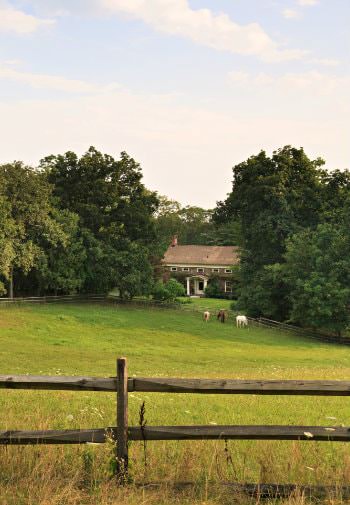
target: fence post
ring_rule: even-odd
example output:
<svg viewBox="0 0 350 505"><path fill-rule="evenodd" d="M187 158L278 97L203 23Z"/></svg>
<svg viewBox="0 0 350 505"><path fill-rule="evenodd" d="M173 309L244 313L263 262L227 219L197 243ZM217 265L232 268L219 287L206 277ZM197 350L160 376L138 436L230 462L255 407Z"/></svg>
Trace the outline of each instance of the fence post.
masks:
<svg viewBox="0 0 350 505"><path fill-rule="evenodd" d="M128 383L127 362L126 358L122 357L117 359L117 435L116 458L116 470L118 481L122 483L126 482L128 470Z"/></svg>

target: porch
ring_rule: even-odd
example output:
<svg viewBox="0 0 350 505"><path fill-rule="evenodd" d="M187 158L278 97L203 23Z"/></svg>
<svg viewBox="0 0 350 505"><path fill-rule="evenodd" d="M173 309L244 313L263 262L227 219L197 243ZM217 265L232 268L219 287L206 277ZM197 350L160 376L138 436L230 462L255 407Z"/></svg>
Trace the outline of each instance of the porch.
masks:
<svg viewBox="0 0 350 505"><path fill-rule="evenodd" d="M204 296L206 287L207 287L208 279L206 276L198 275L190 277L186 277L186 292L187 296Z"/></svg>

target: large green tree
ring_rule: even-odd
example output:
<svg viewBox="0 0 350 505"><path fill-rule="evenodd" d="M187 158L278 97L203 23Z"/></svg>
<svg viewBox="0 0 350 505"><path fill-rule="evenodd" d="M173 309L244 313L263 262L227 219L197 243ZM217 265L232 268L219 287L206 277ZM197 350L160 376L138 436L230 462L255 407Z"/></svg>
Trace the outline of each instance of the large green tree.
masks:
<svg viewBox="0 0 350 505"><path fill-rule="evenodd" d="M0 258L0 295L7 293L6 284L9 281L12 270L12 266L14 258L14 247L13 239L15 232L15 224L11 216L11 207L5 196L0 194L0 247L1 251ZM3 191L4 187L0 182L0 187Z"/></svg>
<svg viewBox="0 0 350 505"><path fill-rule="evenodd" d="M0 235L5 247L5 254L2 260L2 274L8 284L8 296L13 297L16 280L17 276L28 274L38 263L43 251L41 245L43 239L53 245L65 242L66 236L61 226L52 216L51 193L52 189L45 175L20 162L0 165L0 190L2 211L0 220L4 221L0 225L4 231Z"/></svg>
<svg viewBox="0 0 350 505"><path fill-rule="evenodd" d="M33 272L31 279L37 287L37 291L40 296L45 293L62 294L70 294L79 292L82 288L86 279L86 272L84 268L87 256L79 226L79 216L71 212L66 209L62 210L54 208L52 214L61 227L65 235L65 240L55 243L45 240L41 241L42 253Z"/></svg>
<svg viewBox="0 0 350 505"><path fill-rule="evenodd" d="M83 263L83 290L91 292L104 292L117 286L122 296L129 297L149 291L152 278L150 259L156 247L155 243L156 237L153 216L159 203L156 194L147 190L142 182L142 172L135 160L123 152L118 160L91 147L81 158L71 151L61 155L47 157L41 161L41 167L54 187L54 193L61 211L65 209L79 216L80 224L79 241L81 238L85 251L86 257Z"/></svg>
<svg viewBox="0 0 350 505"><path fill-rule="evenodd" d="M123 151L119 160L115 160L112 156L100 152L91 146L88 151L79 158L74 152L68 152L62 155L50 156L43 159L40 165L47 173L49 182L54 185L54 195L59 198L60 207L71 211L79 215L81 226L91 230L96 236L106 232L111 233L115 236L122 237L142 243L149 244L154 240L155 235L153 222L151 218L158 205L156 194L147 190L142 182L142 173L139 164Z"/></svg>
<svg viewBox="0 0 350 505"><path fill-rule="evenodd" d="M288 297L288 289L283 280L270 266L283 261L287 238L305 227L313 228L318 224L322 205L322 179L325 173L321 168L324 162L320 159L310 160L303 150L287 146L273 153L270 158L264 151L233 167L233 188L226 201L219 203L214 214L214 219L218 224L229 223L237 219L240 224L241 270L240 275L241 281L240 304L245 307L249 314L254 316L263 314L267 316L283 319L287 317L290 309Z"/></svg>
<svg viewBox="0 0 350 505"><path fill-rule="evenodd" d="M327 223L320 224L314 231L304 230L291 237L287 243L287 251L285 257L285 262L279 269L290 289L291 312L290 317L293 321L306 326L330 330L339 334L346 329L350 322L350 259L349 255L350 245L350 226L349 213L345 211L344 221L336 225Z"/></svg>
<svg viewBox="0 0 350 505"><path fill-rule="evenodd" d="M344 210L347 208L350 195L350 170L335 170L331 171L324 171L322 179L322 222L330 222L337 223L341 222L344 217Z"/></svg>

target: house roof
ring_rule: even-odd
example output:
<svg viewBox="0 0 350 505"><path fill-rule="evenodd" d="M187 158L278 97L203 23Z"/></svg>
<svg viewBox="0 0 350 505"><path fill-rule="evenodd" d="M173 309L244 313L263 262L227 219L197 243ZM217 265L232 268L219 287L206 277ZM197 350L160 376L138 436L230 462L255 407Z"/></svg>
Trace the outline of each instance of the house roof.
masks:
<svg viewBox="0 0 350 505"><path fill-rule="evenodd" d="M174 264L215 265L229 266L238 264L239 258L238 247L234 246L213 246L191 245L176 245L169 247L164 256L162 263L168 265Z"/></svg>

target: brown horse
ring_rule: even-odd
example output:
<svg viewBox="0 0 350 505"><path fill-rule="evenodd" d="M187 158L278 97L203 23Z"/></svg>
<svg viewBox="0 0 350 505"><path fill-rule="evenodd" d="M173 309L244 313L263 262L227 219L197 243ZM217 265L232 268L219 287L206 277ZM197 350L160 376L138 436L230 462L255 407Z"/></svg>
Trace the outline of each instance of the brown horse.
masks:
<svg viewBox="0 0 350 505"><path fill-rule="evenodd" d="M221 323L225 323L226 319L226 313L224 309L220 309L220 310L217 315L217 319L220 320Z"/></svg>

